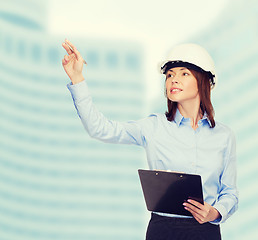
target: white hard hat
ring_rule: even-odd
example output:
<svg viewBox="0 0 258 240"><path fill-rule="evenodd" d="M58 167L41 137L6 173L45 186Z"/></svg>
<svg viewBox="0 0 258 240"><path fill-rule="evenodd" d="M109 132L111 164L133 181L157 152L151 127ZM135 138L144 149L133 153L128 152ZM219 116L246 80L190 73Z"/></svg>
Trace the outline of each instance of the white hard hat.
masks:
<svg viewBox="0 0 258 240"><path fill-rule="evenodd" d="M214 88L215 85L217 80L215 74L215 68L213 60L207 51L202 47L196 44L189 43L191 44L184 44L178 45L172 49L172 50L168 56L168 58L160 64L160 70L162 74L165 74L167 70L168 70L174 67L181 67L181 66L201 72L207 72L210 76L210 80L211 88Z"/></svg>

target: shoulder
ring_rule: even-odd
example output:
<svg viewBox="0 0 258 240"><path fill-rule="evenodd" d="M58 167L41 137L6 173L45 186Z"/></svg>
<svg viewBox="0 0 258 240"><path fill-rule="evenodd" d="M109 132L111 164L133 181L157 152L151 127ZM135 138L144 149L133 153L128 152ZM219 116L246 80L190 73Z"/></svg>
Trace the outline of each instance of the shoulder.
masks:
<svg viewBox="0 0 258 240"><path fill-rule="evenodd" d="M235 134L232 129L228 126L220 122L217 122L216 120L216 124L214 130L216 130L217 133L218 131L218 135L216 136L217 144L219 144L223 145L226 151L226 155L225 155L227 159L235 159L236 157L236 138Z"/></svg>
<svg viewBox="0 0 258 240"><path fill-rule="evenodd" d="M161 113L153 113L138 121L142 128L148 131L152 131L158 128L162 123L162 122L166 120L167 122L165 114Z"/></svg>
<svg viewBox="0 0 258 240"><path fill-rule="evenodd" d="M149 115L148 118L155 119L159 120L165 118L163 117L167 118L166 117L164 113L153 113Z"/></svg>
<svg viewBox="0 0 258 240"><path fill-rule="evenodd" d="M144 118L138 121L139 122L143 124L148 124L146 123L153 124L157 124L163 117L162 115L166 116L164 114L158 113L151 113L151 114Z"/></svg>
<svg viewBox="0 0 258 240"><path fill-rule="evenodd" d="M224 138L228 139L226 140L231 140L235 141L235 135L232 129L227 125L218 121L215 122L214 132L220 135L220 136L224 136Z"/></svg>
<svg viewBox="0 0 258 240"><path fill-rule="evenodd" d="M165 114L163 113L154 113L150 114L147 118L147 120L151 122L156 124L160 124L164 122L167 122L167 119Z"/></svg>
<svg viewBox="0 0 258 240"><path fill-rule="evenodd" d="M227 125L219 121L217 121L216 120L214 129L225 132L229 133L233 133L232 129Z"/></svg>

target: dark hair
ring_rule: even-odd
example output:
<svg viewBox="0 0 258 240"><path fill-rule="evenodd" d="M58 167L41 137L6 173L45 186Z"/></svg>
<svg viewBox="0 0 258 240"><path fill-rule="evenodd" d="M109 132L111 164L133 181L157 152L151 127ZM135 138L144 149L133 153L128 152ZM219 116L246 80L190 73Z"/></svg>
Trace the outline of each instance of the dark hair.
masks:
<svg viewBox="0 0 258 240"><path fill-rule="evenodd" d="M208 73L204 72L200 72L190 69L189 70L194 76L197 80L197 84L200 97L200 107L203 115L206 112L209 120L211 124L211 128L215 128L214 111L211 101L210 95L211 89L210 80L210 76ZM167 98L167 101L168 111L165 113L168 121L173 121L177 110L177 102L173 102Z"/></svg>

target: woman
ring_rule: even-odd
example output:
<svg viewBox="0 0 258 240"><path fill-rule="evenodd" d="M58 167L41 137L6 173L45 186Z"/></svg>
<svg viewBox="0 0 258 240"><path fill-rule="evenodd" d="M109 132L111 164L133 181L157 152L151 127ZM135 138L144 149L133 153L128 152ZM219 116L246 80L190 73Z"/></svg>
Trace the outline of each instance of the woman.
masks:
<svg viewBox="0 0 258 240"><path fill-rule="evenodd" d="M67 86L72 95L75 106L83 124L89 135L102 141L112 143L135 144L145 148L150 169L156 169L169 170L197 174L201 175L203 187L204 205L190 199L182 205L191 213L193 217L153 212L147 229L146 240L194 239L221 239L220 224L235 212L238 204L238 194L236 186L236 155L234 134L228 127L214 120L214 113L210 98L210 91L215 86L216 80L213 61L204 48L194 44L184 44L175 47L166 61L161 64L161 71L166 77L166 94L168 105L168 111L164 114L153 114L145 119L123 123L106 119L93 105L86 83L82 74L83 59L72 43L67 40L62 44L68 54L64 57L62 64L71 81Z"/></svg>

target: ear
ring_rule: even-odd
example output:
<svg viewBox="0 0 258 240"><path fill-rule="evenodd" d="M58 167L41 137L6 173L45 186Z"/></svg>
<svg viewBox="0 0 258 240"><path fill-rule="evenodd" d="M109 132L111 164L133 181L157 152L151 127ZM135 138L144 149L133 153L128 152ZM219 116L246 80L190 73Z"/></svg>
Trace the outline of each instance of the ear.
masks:
<svg viewBox="0 0 258 240"><path fill-rule="evenodd" d="M164 83L164 95L167 99L167 93L166 84L166 80Z"/></svg>

